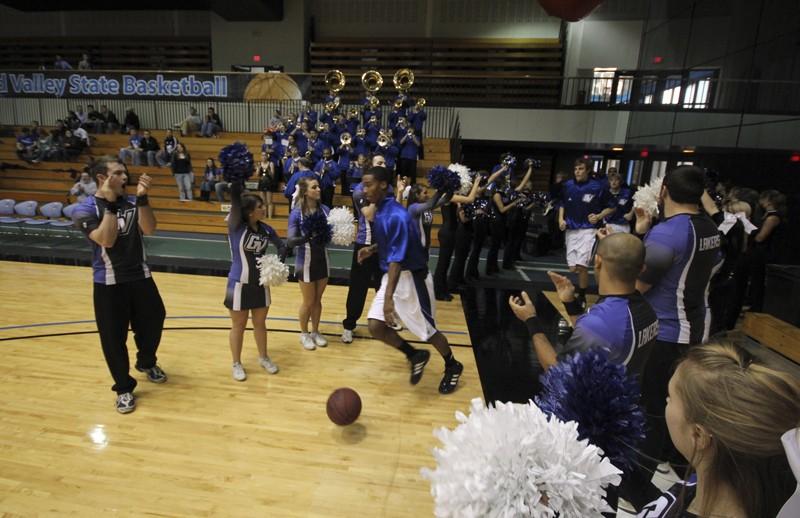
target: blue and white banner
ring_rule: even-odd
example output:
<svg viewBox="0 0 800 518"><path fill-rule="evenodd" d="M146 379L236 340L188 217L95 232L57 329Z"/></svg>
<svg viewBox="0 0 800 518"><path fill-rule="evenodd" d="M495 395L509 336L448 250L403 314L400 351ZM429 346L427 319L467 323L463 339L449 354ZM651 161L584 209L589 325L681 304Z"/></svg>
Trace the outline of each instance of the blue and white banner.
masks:
<svg viewBox="0 0 800 518"><path fill-rule="evenodd" d="M92 97L142 99L186 99L241 100L252 75L247 74L163 73L66 72L60 71L43 71L39 72L0 72L0 97L26 97L69 98Z"/></svg>

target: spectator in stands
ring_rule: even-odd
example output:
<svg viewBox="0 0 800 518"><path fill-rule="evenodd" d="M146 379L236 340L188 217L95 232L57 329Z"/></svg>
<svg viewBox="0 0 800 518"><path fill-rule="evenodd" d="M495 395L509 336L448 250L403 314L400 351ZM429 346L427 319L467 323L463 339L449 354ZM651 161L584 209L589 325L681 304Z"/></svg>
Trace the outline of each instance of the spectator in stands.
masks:
<svg viewBox="0 0 800 518"><path fill-rule="evenodd" d="M82 140L86 147L91 146L91 142L90 137L87 131L81 127L76 128L72 131L74 135Z"/></svg>
<svg viewBox="0 0 800 518"><path fill-rule="evenodd" d="M171 161L172 167L172 172L175 178L179 193L179 201L184 202L192 200L192 192L193 174L192 170L191 157L183 143L178 143Z"/></svg>
<svg viewBox="0 0 800 518"><path fill-rule="evenodd" d="M56 55L54 63L53 68L57 70L72 70L71 65L60 55Z"/></svg>
<svg viewBox="0 0 800 518"><path fill-rule="evenodd" d="M36 156L33 162L38 162L44 160L65 160L65 154L61 144L61 136L54 130L48 135L44 132L38 140L36 153Z"/></svg>
<svg viewBox="0 0 800 518"><path fill-rule="evenodd" d="M164 149L155 155L159 166L171 167L171 158L176 149L178 142L171 129L167 129L164 141Z"/></svg>
<svg viewBox="0 0 800 518"><path fill-rule="evenodd" d="M131 129L129 133L130 137L128 146L120 149L119 156L120 160L124 163L126 158L130 157L133 165L142 165L142 160L143 152L141 144L142 138L136 129Z"/></svg>
<svg viewBox="0 0 800 518"><path fill-rule="evenodd" d="M21 135L17 136L16 148L16 152L19 159L30 162L34 160L35 156L35 151L36 138L31 133L30 128L23 128Z"/></svg>
<svg viewBox="0 0 800 518"><path fill-rule="evenodd" d="M204 122L201 127L201 135L204 137L217 137L218 133L222 131L223 127L222 122L219 116L215 111L213 107L209 107Z"/></svg>
<svg viewBox="0 0 800 518"><path fill-rule="evenodd" d="M90 104L87 107L87 115L86 120L82 126L95 134L99 133L103 133L105 129L105 121L103 115L95 109L94 105Z"/></svg>
<svg viewBox="0 0 800 518"><path fill-rule="evenodd" d="M89 70L92 68L90 63L88 54L84 53L81 58L81 59L78 64L78 70Z"/></svg>
<svg viewBox="0 0 800 518"><path fill-rule="evenodd" d="M64 121L67 128L73 130L79 127L81 123L75 111L71 110L68 110L68 114Z"/></svg>
<svg viewBox="0 0 800 518"><path fill-rule="evenodd" d="M85 142L74 134L71 130L65 130L64 135L63 146L67 159L74 160L82 153L86 146Z"/></svg>
<svg viewBox="0 0 800 518"><path fill-rule="evenodd" d="M106 105L100 105L100 113L104 121L105 125L105 129L107 133L112 133L116 131L119 126L119 122L116 116L112 111L108 109Z"/></svg>
<svg viewBox="0 0 800 518"><path fill-rule="evenodd" d="M181 136L190 136L194 133L200 131L202 123L201 119L197 112L196 108L190 106L190 111L186 118L181 122L172 126L176 129L180 129Z"/></svg>
<svg viewBox="0 0 800 518"><path fill-rule="evenodd" d="M140 123L138 115L134 112L133 108L128 107L130 108L126 108L126 112L122 129L120 130L124 133L128 133L131 129L140 130Z"/></svg>
<svg viewBox="0 0 800 518"><path fill-rule="evenodd" d="M38 138L47 135L47 131L41 127L39 121L34 120L32 123L31 130L31 134L36 138Z"/></svg>
<svg viewBox="0 0 800 518"><path fill-rule="evenodd" d="M212 191L216 192L215 188L218 183L222 182L221 169L217 167L214 158L208 158L205 168L203 178L201 185L201 198L203 201L210 202L210 194ZM223 200L218 193L218 201L222 202Z"/></svg>
<svg viewBox="0 0 800 518"><path fill-rule="evenodd" d="M93 196L97 191L97 186L95 181L91 177L88 172L85 171L81 173L79 181L75 183L73 187L70 189L69 194L77 197L77 202L81 202L89 196Z"/></svg>
<svg viewBox="0 0 800 518"><path fill-rule="evenodd" d="M77 105L75 110L75 114L79 122L81 127L87 122L87 114L83 109L82 105Z"/></svg>
<svg viewBox="0 0 800 518"><path fill-rule="evenodd" d="M143 133L143 137L140 144L143 154L146 157L148 166L154 167L159 165L156 159L156 157L160 150L159 142L153 137L151 135L150 131L146 130Z"/></svg>

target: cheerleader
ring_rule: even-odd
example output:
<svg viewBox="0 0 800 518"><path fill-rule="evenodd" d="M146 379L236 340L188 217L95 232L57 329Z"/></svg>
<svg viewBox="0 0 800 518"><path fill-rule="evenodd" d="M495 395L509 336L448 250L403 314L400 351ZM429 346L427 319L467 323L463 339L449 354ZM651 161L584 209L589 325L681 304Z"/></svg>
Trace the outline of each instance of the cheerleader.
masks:
<svg viewBox="0 0 800 518"><path fill-rule="evenodd" d="M521 249L527 231L529 212L526 208L519 204L509 211L506 218L507 238L505 242L502 265L502 269L511 270L515 268L514 262L521 259ZM530 192L529 185L533 169L532 163L528 163L528 168L524 176L510 193L511 197L518 197L522 192L526 191Z"/></svg>
<svg viewBox="0 0 800 518"><path fill-rule="evenodd" d="M465 205L465 218L472 221L472 241L467 261L464 275L467 280L476 280L480 278L478 271L478 264L483 245L489 233L489 221L493 214L491 207L492 202L491 197L492 192L487 188L504 173L505 169L501 168L490 175L487 171L478 171L475 183L479 185L474 202Z"/></svg>
<svg viewBox="0 0 800 518"><path fill-rule="evenodd" d="M258 189L261 193L267 209L267 218L272 220L274 212L274 207L272 198L274 192L279 192L280 182L277 175L274 162L270 160L268 152L261 152L261 160L256 169L256 173L258 177Z"/></svg>
<svg viewBox="0 0 800 518"><path fill-rule="evenodd" d="M322 310L321 300L327 284L329 275L329 262L326 244L311 242L313 236L303 234L303 220L319 210L327 217L330 208L320 203L321 193L319 181L314 178L304 177L297 180L298 194L294 207L289 215L288 228L288 247L296 247L295 253L296 257L295 272L301 291L303 300L299 308L299 316L301 332L300 341L304 349L309 350L327 346L327 341L319 332L319 326ZM309 318L311 320L312 332L308 332Z"/></svg>
<svg viewBox="0 0 800 518"><path fill-rule="evenodd" d="M494 217L490 227L490 248L487 257L487 263L485 271L486 275L493 275L499 272L497 262L500 246L505 238L506 230L506 214L519 204L519 198L512 200L512 190L505 176L499 176L496 180L489 185L487 189L490 193L490 198L492 203L491 208L494 213Z"/></svg>
<svg viewBox="0 0 800 518"><path fill-rule="evenodd" d="M229 341L233 362L232 374L235 380L244 381L247 377L241 362L241 356L243 337L249 313L254 329L254 335L259 355L259 363L269 374L276 374L279 369L270 359L267 353L267 343L266 320L271 300L269 286L259 286L259 270L255 260L264 254L269 243L275 246L281 256L285 255L286 246L272 227L260 221L265 215L264 203L258 195L248 194L242 195L242 186L240 182L234 182L231 193L232 204L228 218L228 238L232 260L224 303L230 313L232 324L229 336Z"/></svg>
<svg viewBox="0 0 800 518"><path fill-rule="evenodd" d="M466 204L471 203L475 200L480 187L479 182L475 181L468 196L454 195L441 205L442 223L438 230L439 250L439 255L433 277L435 300L449 301L453 298L448 289L447 276L455 246L455 241L458 224L457 210L459 204Z"/></svg>

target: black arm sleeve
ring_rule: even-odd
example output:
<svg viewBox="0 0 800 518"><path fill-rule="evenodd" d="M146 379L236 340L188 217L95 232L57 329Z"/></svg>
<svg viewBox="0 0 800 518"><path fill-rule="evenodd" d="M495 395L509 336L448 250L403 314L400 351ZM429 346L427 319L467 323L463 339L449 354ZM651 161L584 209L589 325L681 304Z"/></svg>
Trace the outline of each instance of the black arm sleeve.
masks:
<svg viewBox="0 0 800 518"><path fill-rule="evenodd" d="M231 206L228 221L228 227L230 231L238 227L242 223L241 218L241 204L242 186L240 182L234 182L231 187Z"/></svg>

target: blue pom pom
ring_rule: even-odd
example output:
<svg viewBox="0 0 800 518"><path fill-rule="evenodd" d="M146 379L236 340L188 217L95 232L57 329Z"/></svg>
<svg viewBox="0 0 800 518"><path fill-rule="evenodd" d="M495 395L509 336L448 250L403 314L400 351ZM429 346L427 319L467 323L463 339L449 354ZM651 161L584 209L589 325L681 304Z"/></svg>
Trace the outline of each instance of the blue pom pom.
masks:
<svg viewBox="0 0 800 518"><path fill-rule="evenodd" d="M635 449L645 436L645 416L639 405L640 389L635 379L627 374L624 366L610 362L603 351L593 350L576 354L550 368L541 378L542 392L536 399L536 404L545 412L565 421L577 421L579 439L587 439L602 450L615 466L624 471L632 468Z"/></svg>
<svg viewBox="0 0 800 518"><path fill-rule="evenodd" d="M326 215L320 210L303 217L301 226L301 230L304 235L311 237L310 242L313 244L327 245L331 241L333 234L333 227L329 224Z"/></svg>
<svg viewBox="0 0 800 518"><path fill-rule="evenodd" d="M438 164L430 170L427 176L429 185L438 191L442 191L448 193L453 193L459 190L461 185L461 181L458 173Z"/></svg>
<svg viewBox="0 0 800 518"><path fill-rule="evenodd" d="M223 178L228 182L238 182L243 181L250 177L254 170L254 165L252 153L250 153L245 145L241 143L234 143L223 148L220 152L219 159L222 169Z"/></svg>

